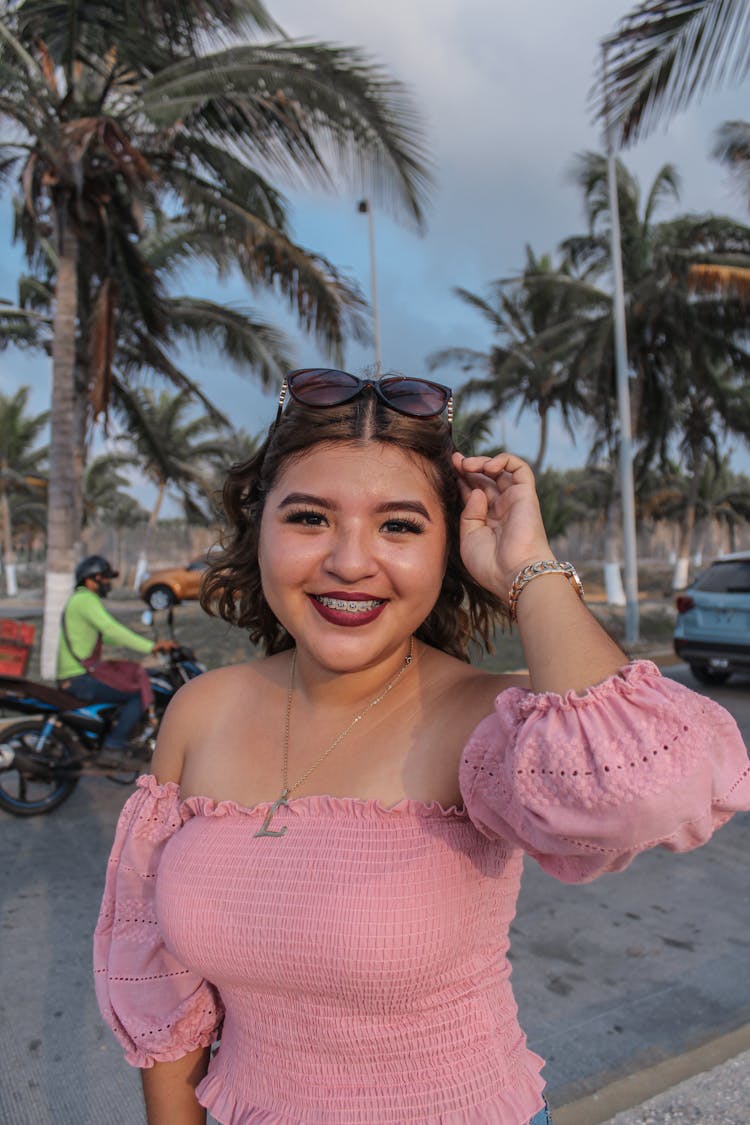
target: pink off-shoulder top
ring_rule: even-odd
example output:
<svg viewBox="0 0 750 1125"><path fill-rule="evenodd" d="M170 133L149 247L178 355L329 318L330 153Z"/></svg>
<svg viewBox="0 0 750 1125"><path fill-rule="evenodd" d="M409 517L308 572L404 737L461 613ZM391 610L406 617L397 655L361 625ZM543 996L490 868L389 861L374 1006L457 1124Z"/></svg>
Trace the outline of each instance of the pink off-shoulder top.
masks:
<svg viewBox="0 0 750 1125"><path fill-rule="evenodd" d="M269 809L194 796L182 801L178 787L143 776L120 817L95 938L96 986L102 1013L125 1048L127 1061L144 1068L222 1039L196 1095L222 1125L399 1125L410 1123L523 1125L542 1107L541 1059L529 1050L517 1020L507 952L525 850L558 879L581 882L626 866L639 851L658 844L679 852L703 843L737 810L750 808L750 776L745 748L732 718L718 705L661 676L650 662L638 662L578 698L506 690L469 740L460 769L463 810L408 800L388 809L376 801L322 796L296 798L275 814L271 828L288 827L284 837L256 836Z"/></svg>

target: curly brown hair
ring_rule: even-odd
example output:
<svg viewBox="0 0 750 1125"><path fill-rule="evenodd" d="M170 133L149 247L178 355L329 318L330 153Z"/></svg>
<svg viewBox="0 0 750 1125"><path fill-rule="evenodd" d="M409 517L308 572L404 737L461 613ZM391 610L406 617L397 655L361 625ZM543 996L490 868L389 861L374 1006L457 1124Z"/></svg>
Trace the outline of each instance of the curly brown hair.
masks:
<svg viewBox="0 0 750 1125"><path fill-rule="evenodd" d="M201 604L206 611L248 631L251 642L261 645L267 656L295 646L294 640L274 615L264 597L258 558L261 517L266 497L286 465L315 446L337 443L359 444L372 442L393 444L406 453L424 459L443 509L447 531L447 564L438 601L415 634L419 640L466 661L470 642L477 642L489 652L495 627L509 619L504 603L477 583L466 569L460 556L459 525L462 503L451 456L455 449L448 425L442 418L415 418L398 413L381 402L369 388L350 402L330 408L310 408L293 401L260 447L247 461L231 466L222 492L227 521L221 557L209 567L202 585Z"/></svg>

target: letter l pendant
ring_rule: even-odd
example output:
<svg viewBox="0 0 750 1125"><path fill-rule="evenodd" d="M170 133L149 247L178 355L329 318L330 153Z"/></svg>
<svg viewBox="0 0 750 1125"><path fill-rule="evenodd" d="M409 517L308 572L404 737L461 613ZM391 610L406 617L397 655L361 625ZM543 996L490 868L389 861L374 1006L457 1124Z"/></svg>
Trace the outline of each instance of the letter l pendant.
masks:
<svg viewBox="0 0 750 1125"><path fill-rule="evenodd" d="M274 837L282 837L286 832L288 826L284 826L278 830L270 830L268 826L277 810L282 806L288 806L287 802L288 790L284 789L281 795L268 810L263 825L254 835L254 837L261 837L265 836Z"/></svg>

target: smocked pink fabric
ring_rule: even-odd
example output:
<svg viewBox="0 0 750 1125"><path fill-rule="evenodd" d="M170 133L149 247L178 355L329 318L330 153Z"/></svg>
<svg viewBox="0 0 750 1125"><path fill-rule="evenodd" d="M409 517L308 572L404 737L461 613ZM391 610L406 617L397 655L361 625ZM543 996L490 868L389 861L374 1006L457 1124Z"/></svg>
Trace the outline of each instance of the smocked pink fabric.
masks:
<svg viewBox="0 0 750 1125"><path fill-rule="evenodd" d="M120 819L95 940L96 981L101 1010L136 1066L172 1059L217 1038L225 1008L221 1045L198 1092L199 1099L223 1125L389 1125L417 1122L451 1125L523 1125L542 1106L541 1060L526 1047L509 981L508 935L519 887L523 849L559 878L574 882L623 867L638 851L658 843L679 851L701 843L737 809L750 807L748 761L738 730L724 710L660 676L654 666L642 661L579 698L506 691L469 741L460 770L465 811L405 800L389 810L376 801L319 796L294 799L275 814L272 827L289 826L285 837L256 837L270 804L250 808L198 796L181 801L178 786L141 778Z"/></svg>

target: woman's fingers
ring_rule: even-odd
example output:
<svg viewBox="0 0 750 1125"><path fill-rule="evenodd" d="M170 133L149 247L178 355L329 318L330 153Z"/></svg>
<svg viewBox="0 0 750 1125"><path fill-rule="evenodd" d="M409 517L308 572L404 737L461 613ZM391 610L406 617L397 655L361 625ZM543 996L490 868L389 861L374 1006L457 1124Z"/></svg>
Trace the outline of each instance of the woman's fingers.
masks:
<svg viewBox="0 0 750 1125"><path fill-rule="evenodd" d="M488 507L487 497L481 489L471 489L465 501L464 509L461 515L461 524L463 532L468 534L486 526Z"/></svg>
<svg viewBox="0 0 750 1125"><path fill-rule="evenodd" d="M506 453L499 454L494 457L465 457L457 453L453 458L464 504L472 489L480 489L485 495L491 508L498 514L505 511L508 502L514 503L526 494L535 495L533 472L525 461L515 455Z"/></svg>
<svg viewBox="0 0 750 1125"><path fill-rule="evenodd" d="M500 484L504 477L507 483L523 483L534 484L533 472L527 462L513 454L504 452L491 457L483 456L465 457L459 453L453 454L453 463L458 473L471 481L472 485L481 487L482 480Z"/></svg>

